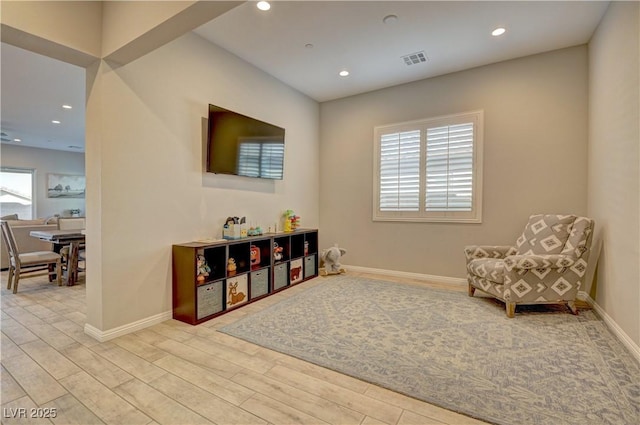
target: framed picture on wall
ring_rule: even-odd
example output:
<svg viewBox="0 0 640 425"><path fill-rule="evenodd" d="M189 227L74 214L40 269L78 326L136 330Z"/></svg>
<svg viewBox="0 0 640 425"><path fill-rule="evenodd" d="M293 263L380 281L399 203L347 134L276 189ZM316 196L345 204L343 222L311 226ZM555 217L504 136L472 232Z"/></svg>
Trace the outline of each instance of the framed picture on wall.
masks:
<svg viewBox="0 0 640 425"><path fill-rule="evenodd" d="M85 176L77 175L72 175L49 173L47 176L47 192L49 198L85 198L86 182Z"/></svg>

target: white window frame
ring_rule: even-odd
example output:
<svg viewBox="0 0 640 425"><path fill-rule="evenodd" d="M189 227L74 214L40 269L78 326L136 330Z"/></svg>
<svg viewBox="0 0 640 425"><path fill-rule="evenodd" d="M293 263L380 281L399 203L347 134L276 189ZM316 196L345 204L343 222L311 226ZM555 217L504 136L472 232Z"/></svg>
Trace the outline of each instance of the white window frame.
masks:
<svg viewBox="0 0 640 425"><path fill-rule="evenodd" d="M373 221L427 222L482 223L482 179L483 149L483 128L484 114L482 109L468 112L374 127L374 151L373 208ZM456 125L465 123L473 123L473 137L472 194L471 211L452 211L448 210L434 211L426 211L425 203L426 195L426 136L428 128ZM417 211L380 211L380 183L381 139L382 135L413 130L420 130L420 172L419 207Z"/></svg>
<svg viewBox="0 0 640 425"><path fill-rule="evenodd" d="M32 198L31 211L32 219L37 217L36 213L37 209L36 201L37 197L36 188L36 178L37 178L35 169L21 167L3 166L0 169L3 172L12 173L16 173L31 174L31 194Z"/></svg>

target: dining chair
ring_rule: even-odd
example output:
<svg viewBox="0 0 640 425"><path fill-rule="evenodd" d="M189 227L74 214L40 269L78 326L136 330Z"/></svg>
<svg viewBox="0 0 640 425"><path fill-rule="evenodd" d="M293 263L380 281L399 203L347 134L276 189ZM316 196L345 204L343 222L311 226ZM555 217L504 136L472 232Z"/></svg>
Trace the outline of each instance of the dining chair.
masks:
<svg viewBox="0 0 640 425"><path fill-rule="evenodd" d="M13 288L13 294L17 293L20 277L24 275L31 275L36 272L41 272L46 265L50 283L53 279L54 274L55 275L58 285L62 285L61 275L62 273L62 259L61 255L52 251L38 251L21 253L17 245L12 229L8 222L2 220L1 224L2 234L8 249L9 260L9 272L7 290Z"/></svg>
<svg viewBox="0 0 640 425"><path fill-rule="evenodd" d="M83 217L58 217L58 230L76 230L85 229L86 225L86 219Z"/></svg>
<svg viewBox="0 0 640 425"><path fill-rule="evenodd" d="M82 230L86 228L86 219L83 217L60 217L58 220L58 230ZM75 246L69 245L62 248L60 251L62 258L63 269L66 269L68 273L75 273L76 277L78 272L85 272L85 267L77 266L76 270L69 270L69 259L71 258L72 250ZM79 248L76 244L76 248L80 250L75 254L77 258L86 264L86 253L84 249L84 244L80 244Z"/></svg>

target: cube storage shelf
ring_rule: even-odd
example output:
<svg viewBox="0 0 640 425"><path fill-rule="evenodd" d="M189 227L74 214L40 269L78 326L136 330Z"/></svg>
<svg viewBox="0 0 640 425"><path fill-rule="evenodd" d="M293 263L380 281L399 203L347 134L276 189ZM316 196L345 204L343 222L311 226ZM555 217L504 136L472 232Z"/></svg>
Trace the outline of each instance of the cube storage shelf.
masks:
<svg viewBox="0 0 640 425"><path fill-rule="evenodd" d="M201 323L318 275L318 231L314 229L299 229L293 232L272 234L211 243L194 242L172 245L172 255L173 318L194 325ZM198 276L198 262L199 258L205 260L210 270L207 276ZM235 265L235 270L228 270L230 258Z"/></svg>

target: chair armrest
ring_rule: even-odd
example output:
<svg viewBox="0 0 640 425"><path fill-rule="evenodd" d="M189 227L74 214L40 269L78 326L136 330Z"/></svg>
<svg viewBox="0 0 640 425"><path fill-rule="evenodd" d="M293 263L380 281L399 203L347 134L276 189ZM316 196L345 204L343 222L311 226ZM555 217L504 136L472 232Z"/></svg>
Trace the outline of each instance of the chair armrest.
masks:
<svg viewBox="0 0 640 425"><path fill-rule="evenodd" d="M506 271L519 270L543 269L547 268L556 269L563 269L571 266L576 262L573 258L567 255L559 254L552 254L550 255L513 255L507 256L504 260Z"/></svg>
<svg viewBox="0 0 640 425"><path fill-rule="evenodd" d="M517 251L516 247L510 246L500 246L478 245L473 245L469 246L466 246L464 250L467 261L475 259L484 258L504 258L510 255L514 255Z"/></svg>

